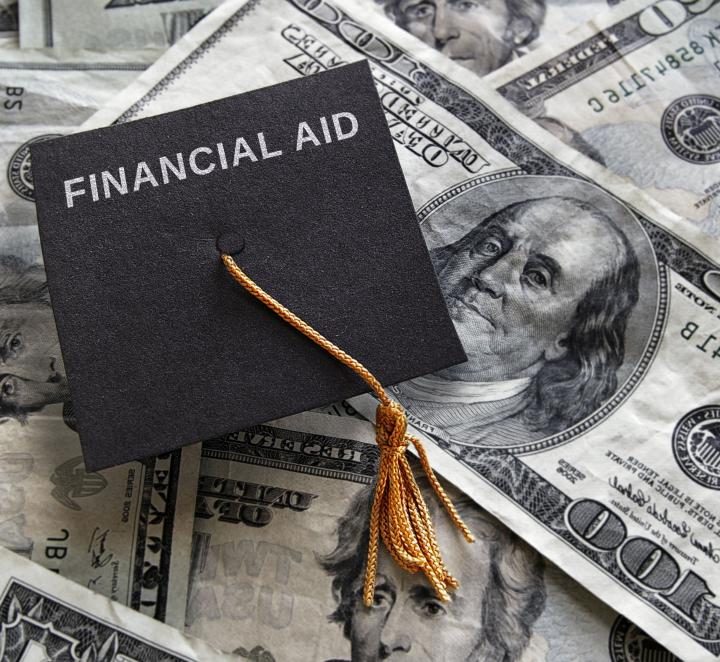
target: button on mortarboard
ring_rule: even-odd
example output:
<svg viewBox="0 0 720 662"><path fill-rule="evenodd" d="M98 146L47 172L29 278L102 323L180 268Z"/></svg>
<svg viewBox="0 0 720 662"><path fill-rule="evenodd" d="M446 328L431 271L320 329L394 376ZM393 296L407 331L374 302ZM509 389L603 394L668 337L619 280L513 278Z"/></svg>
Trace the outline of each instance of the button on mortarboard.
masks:
<svg viewBox="0 0 720 662"><path fill-rule="evenodd" d="M217 250L221 253L224 253L232 256L241 253L245 246L245 240L237 232L224 232L218 236L216 243Z"/></svg>

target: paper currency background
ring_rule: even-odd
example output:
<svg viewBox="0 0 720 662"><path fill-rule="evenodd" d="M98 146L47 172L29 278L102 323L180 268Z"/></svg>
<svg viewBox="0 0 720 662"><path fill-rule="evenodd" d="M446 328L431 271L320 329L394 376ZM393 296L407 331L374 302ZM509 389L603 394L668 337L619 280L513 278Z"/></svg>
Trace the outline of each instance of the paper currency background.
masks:
<svg viewBox="0 0 720 662"><path fill-rule="evenodd" d="M710 660L718 659L717 437L716 352L718 295L713 105L701 99L717 97L715 2L628 1L608 11L606 2L318 2L258 0L226 2L217 9L189 0L162 3L30 1L20 8L20 43L52 48L20 51L11 33L0 51L3 99L1 135L2 375L3 424L0 428L0 544L20 553L3 563L1 622L25 628L24 646L47 640L48 620L73 624L100 617L104 627L72 649L79 660L91 642L98 659L150 659L127 641L161 644L167 659L213 659L220 654L186 644L179 634L94 602L102 594L180 627L184 613L187 631L244 660ZM456 602L439 604L421 582L382 561L375 606L367 612L356 604L362 535L375 455L371 429L357 414L373 415L372 401L344 403L205 443L173 460L161 458L95 474L84 472L48 305L34 218L29 141L74 130L100 108L88 127L163 112L341 65L368 56L418 216L470 362L458 371L416 379L393 389L428 444L434 466L457 486L452 493L480 539L473 547L452 544L454 533L436 513L439 534L463 586ZM626 46L605 50L528 90L522 83L588 45L606 42ZM22 561L21 554L94 591L88 598ZM470 71L484 76L537 124L519 115ZM547 136L548 131L617 174L619 180ZM13 33L18 7L8 2L0 13ZM677 109L666 116L675 99L701 97ZM677 142L669 147L661 127L672 126ZM64 646L78 634L73 627L62 630ZM31 634L29 620L46 625Z"/></svg>
<svg viewBox="0 0 720 662"><path fill-rule="evenodd" d="M681 332L694 314L677 288L700 287L716 268L691 246L714 250L675 217L589 164L580 172L581 157L569 151L561 165L562 148L498 100L488 107L492 93L477 79L371 13L324 3L321 10L301 4L260 2L224 6L169 54L166 62L148 72L92 120L99 125L180 107L188 91L203 99L245 89L362 56L372 58L403 167L431 248L473 252L473 258L492 267L496 287L476 286L492 300L503 303L509 339L488 329L480 339L505 356L484 376L436 376L431 386L416 383L410 410L429 440L439 441L433 461L462 488L580 580L678 652L703 655L684 633L703 628L702 641L714 639L703 611L714 609L702 582L714 576L715 562L704 552L698 555L690 539L713 541L703 520L707 487L689 480L672 453L672 430L685 415L712 400L712 383L703 379L703 352L687 345ZM672 486L683 482L692 500L687 537L661 523L672 536L662 543L663 530L646 519L687 519L662 495L642 513L606 510L629 502L624 466L618 475L614 458L637 458ZM557 229L571 251L551 256L557 266L535 259L519 262L521 272L506 272L510 259L499 259L514 248L510 233L544 242L557 215L568 222ZM273 42L274 62L264 55L231 81L211 79L200 63L233 61L233 37L244 44ZM583 536L595 532L565 518L577 502L583 519L615 514L613 543L598 556ZM532 423L524 417L538 383L532 380L545 365L553 376L550 400ZM672 569L662 590L652 590L643 559L660 550ZM690 622L667 604L684 581L694 584ZM676 374L675 398L658 412L660 375ZM458 330L473 342L473 325L482 329L485 322L469 309ZM618 561L618 547L632 539L633 565ZM574 321L574 310L587 310L589 318L608 325L605 329ZM648 411L658 435L651 451L645 449ZM493 218L499 234L476 246L484 236L486 218ZM664 292L673 292L673 318L665 318ZM472 444L457 432L471 434L473 426L486 427ZM576 276L588 269L598 284L590 287ZM573 346L588 353L589 363L567 350ZM470 383L471 393L459 393L453 382ZM494 367L516 369L520 374L492 374ZM590 202L583 222L576 200ZM604 337L610 344L599 353L591 348ZM692 362L691 381L677 381ZM438 418L428 420L425 410L439 408ZM553 402L558 386L569 394ZM549 300L554 301L550 318L543 318ZM610 196L610 189L625 197L625 204ZM687 262L674 258L676 249L689 258ZM678 233L690 240L680 248ZM670 545L688 556L673 556ZM468 90L482 90L482 101ZM578 223L594 228L590 235ZM246 48L241 60L251 62Z"/></svg>

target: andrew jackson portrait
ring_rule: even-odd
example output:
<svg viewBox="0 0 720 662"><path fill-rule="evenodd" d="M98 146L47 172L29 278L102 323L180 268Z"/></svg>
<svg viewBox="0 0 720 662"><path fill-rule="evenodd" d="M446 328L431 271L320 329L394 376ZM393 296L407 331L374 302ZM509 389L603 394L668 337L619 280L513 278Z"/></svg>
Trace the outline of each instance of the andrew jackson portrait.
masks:
<svg viewBox="0 0 720 662"><path fill-rule="evenodd" d="M373 605L366 609L362 602L364 567L368 538L368 516L373 493L372 488L360 490L350 502L344 516L337 522L337 546L328 554L318 558L330 578L336 608L329 618L340 625L349 645L351 662L375 662L389 659L466 662L485 661L519 662L539 658L534 653L541 639L533 636L534 624L545 608L544 565L540 555L468 498L450 487L448 491L461 516L477 537L474 545L450 544L457 532L438 507L426 480L417 481L431 510L440 543L447 541L444 560L461 585L450 602L440 602L422 574L409 574L399 568L381 545Z"/></svg>
<svg viewBox="0 0 720 662"><path fill-rule="evenodd" d="M385 12L398 25L445 55L479 75L483 76L501 67L514 57L520 56L538 36L545 17L546 0L375 0L384 7Z"/></svg>

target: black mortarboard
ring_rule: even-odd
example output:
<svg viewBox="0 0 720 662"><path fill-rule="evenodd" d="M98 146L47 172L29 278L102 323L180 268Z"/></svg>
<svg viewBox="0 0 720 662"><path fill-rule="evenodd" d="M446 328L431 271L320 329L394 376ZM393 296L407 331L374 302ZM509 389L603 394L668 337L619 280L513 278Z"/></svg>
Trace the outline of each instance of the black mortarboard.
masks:
<svg viewBox="0 0 720 662"><path fill-rule="evenodd" d="M38 143L32 149L39 224L50 292L87 467L93 471L335 401L369 390L359 378L252 298L227 275L217 248L229 253L261 287L371 370L384 385L392 384L466 360L445 308L367 64L361 63L160 116Z"/></svg>

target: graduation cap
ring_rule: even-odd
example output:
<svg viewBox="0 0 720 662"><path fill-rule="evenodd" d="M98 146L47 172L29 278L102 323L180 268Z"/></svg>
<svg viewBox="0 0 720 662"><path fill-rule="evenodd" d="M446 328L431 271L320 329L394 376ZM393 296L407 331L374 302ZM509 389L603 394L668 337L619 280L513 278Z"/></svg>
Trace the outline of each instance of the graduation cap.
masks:
<svg viewBox="0 0 720 662"><path fill-rule="evenodd" d="M246 273L292 311L362 363L386 386L466 360L446 308L418 224L366 61L323 73L167 114L38 143L32 151L40 234L50 293L86 464L90 471L144 457L366 392L367 384L325 352L312 344L232 282L218 253L231 254Z"/></svg>
<svg viewBox="0 0 720 662"><path fill-rule="evenodd" d="M418 224L367 63L363 61L312 76L158 116L38 143L32 149L39 226L49 288L86 465L91 471L165 451L367 392L373 383L303 335L253 294L237 286L238 272L269 293L312 329L359 362L383 384L390 385L465 361L465 356L446 309ZM391 406L387 437L399 434Z"/></svg>

